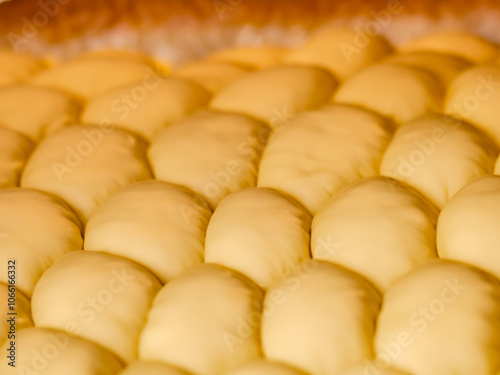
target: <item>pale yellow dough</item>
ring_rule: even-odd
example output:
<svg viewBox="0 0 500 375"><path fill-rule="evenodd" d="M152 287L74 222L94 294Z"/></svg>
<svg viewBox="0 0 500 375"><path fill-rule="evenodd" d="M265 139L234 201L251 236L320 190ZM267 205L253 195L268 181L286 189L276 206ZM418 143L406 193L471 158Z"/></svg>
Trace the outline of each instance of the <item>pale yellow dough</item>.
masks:
<svg viewBox="0 0 500 375"><path fill-rule="evenodd" d="M40 143L27 164L22 177L21 186L34 188L58 195L67 201L75 210L84 224L96 207L114 192L134 182L152 178L145 154L147 143L127 132L110 127L82 126L66 127L48 136Z"/></svg>
<svg viewBox="0 0 500 375"><path fill-rule="evenodd" d="M211 216L211 210L202 198L186 188L159 181L147 181L134 184L116 193L98 207L89 220L86 227L84 250L103 251L131 259L143 265L151 271L164 283L174 278L187 269L203 261L204 246L206 229Z"/></svg>
<svg viewBox="0 0 500 375"><path fill-rule="evenodd" d="M10 51L12 50L0 50L0 71L2 72L0 75L0 85L5 85L27 81L31 76L44 67L42 63L33 56L25 53Z"/></svg>
<svg viewBox="0 0 500 375"><path fill-rule="evenodd" d="M287 63L294 63L306 65L316 65L324 68L328 70L337 78L344 80L363 68L392 53L393 49L391 45L383 36L377 35L361 37L356 30L335 28L320 31L310 36L303 45L291 50L283 60Z"/></svg>
<svg viewBox="0 0 500 375"><path fill-rule="evenodd" d="M254 69L265 69L279 64L283 59L288 50L286 48L278 46L258 46L256 47L244 47L229 49L218 51L208 56L208 59L212 60L244 65Z"/></svg>
<svg viewBox="0 0 500 375"><path fill-rule="evenodd" d="M286 364L274 361L264 360L257 360L243 366L231 372L227 373L227 375L306 375L308 374L296 368Z"/></svg>
<svg viewBox="0 0 500 375"><path fill-rule="evenodd" d="M384 151L390 141L393 125L377 114L355 107L343 105L329 105L317 110L304 112L292 120L288 126L276 129L263 154L259 169L258 186L275 188L288 193L303 204L311 213L315 214L331 196L345 186L362 178L376 175Z"/></svg>
<svg viewBox="0 0 500 375"><path fill-rule="evenodd" d="M211 109L238 112L255 117L270 124L273 128L277 127L291 115L295 115L301 111L321 106L329 100L336 86L336 82L332 75L320 68L295 65L281 65L273 68L250 73L233 82L217 93L210 104Z"/></svg>
<svg viewBox="0 0 500 375"><path fill-rule="evenodd" d="M210 94L198 84L185 79L168 77L164 78L157 77L141 82L135 82L109 91L90 100L82 113L82 122L89 124L111 124L138 134L150 140L161 128L181 119L203 106L210 99Z"/></svg>
<svg viewBox="0 0 500 375"><path fill-rule="evenodd" d="M33 290L41 275L59 258L65 254L82 248L81 224L71 209L58 197L35 190L18 188L0 189L0 264L5 265L5 271L9 259L16 259L17 289L30 298ZM0 276L0 282L7 283L7 272L1 271Z"/></svg>
<svg viewBox="0 0 500 375"><path fill-rule="evenodd" d="M107 56L99 57L96 56L92 58L77 58L57 64L45 70L40 72L31 78L29 82L34 85L59 89L80 97L84 99L88 99L120 86L137 82L138 86L145 85L149 82L162 77L163 72L144 61L139 61L134 57L111 57Z"/></svg>
<svg viewBox="0 0 500 375"><path fill-rule="evenodd" d="M415 39L399 47L400 51L406 52L425 51L430 51L455 55L476 64L488 62L494 59L498 53L498 48L492 43L478 36L469 33L461 32L451 32L447 31L445 32L435 33Z"/></svg>
<svg viewBox="0 0 500 375"><path fill-rule="evenodd" d="M265 357L287 363L316 375L327 375L336 374L373 355L372 340L375 328L375 322L381 302L381 297L374 287L362 277L342 267L321 261L309 260L304 263L283 281L274 285L268 290L264 303L262 330L262 344Z"/></svg>
<svg viewBox="0 0 500 375"><path fill-rule="evenodd" d="M92 375L115 375L123 366L120 360L110 352L90 341L69 335L62 331L37 327L24 329L19 331L16 347L16 367L7 366L8 360L5 355L8 347L6 342L1 348L2 356L0 356L0 372L4 375Z"/></svg>
<svg viewBox="0 0 500 375"><path fill-rule="evenodd" d="M341 375L414 375L407 372L401 371L393 368L389 368L383 361L381 365L380 363L373 361L364 361L363 365L359 365L345 372L342 372Z"/></svg>
<svg viewBox="0 0 500 375"><path fill-rule="evenodd" d="M218 206L208 226L205 251L205 262L216 263L238 271L247 276L263 288L267 288L282 279L303 261L310 258L310 253L309 249L311 216L306 210L292 199L280 192L273 189L261 188L253 188L238 191L225 198Z"/></svg>
<svg viewBox="0 0 500 375"><path fill-rule="evenodd" d="M435 229L438 212L425 198L403 184L388 178L376 177L363 180L348 187L333 197L318 213L313 220L311 245L313 257L342 265L361 274L374 283L384 293L391 285L417 265L436 256L435 243Z"/></svg>
<svg viewBox="0 0 500 375"><path fill-rule="evenodd" d="M500 278L500 260L498 252L500 241L500 176L485 176L475 180L467 185L454 196L444 208L439 216L437 235L437 244L440 257L452 259L468 263L483 269Z"/></svg>
<svg viewBox="0 0 500 375"><path fill-rule="evenodd" d="M220 61L214 61L209 59L205 60L195 61L185 65L174 71L172 75L191 80L198 83L204 87L209 91L213 93L219 91L235 80L242 77L242 76L251 70L243 65Z"/></svg>
<svg viewBox="0 0 500 375"><path fill-rule="evenodd" d="M438 114L424 116L405 124L399 128L383 157L380 169L381 174L394 178L411 186L418 190L431 200L440 210L456 192L469 182L480 176L492 173L499 150L487 135L465 122Z"/></svg>
<svg viewBox="0 0 500 375"><path fill-rule="evenodd" d="M375 340L378 362L416 374L435 375L494 375L500 370L500 357L496 355L500 342L500 285L495 278L469 265L443 260L431 260L419 267L399 281L385 294L384 303L378 319Z"/></svg>
<svg viewBox="0 0 500 375"><path fill-rule="evenodd" d="M246 187L252 187L256 185L258 165L261 153L266 144L270 130L265 124L243 115L213 111L202 111L186 119L167 127L159 132L153 141L148 152L149 159L156 178L162 180L188 187L206 198L212 208L216 207L223 198L231 193Z"/></svg>
<svg viewBox="0 0 500 375"><path fill-rule="evenodd" d="M25 85L13 85L0 88L0 124L21 133L35 141L38 141L52 132L62 127L71 123L77 122L80 110L80 105L73 99L64 93L57 90Z"/></svg>
<svg viewBox="0 0 500 375"><path fill-rule="evenodd" d="M396 122L403 123L429 112L439 112L441 107L443 88L435 76L422 69L394 64L386 63L368 67L362 70L344 82L342 86L338 89L333 98L336 102L361 106L370 109L395 120Z"/></svg>
<svg viewBox="0 0 500 375"><path fill-rule="evenodd" d="M498 121L500 114L500 107L498 103L500 99L500 66L494 65L478 65L464 71L455 78L448 87L443 110L446 114L469 122L479 127L495 140L498 145L500 145L500 124Z"/></svg>
<svg viewBox="0 0 500 375"><path fill-rule="evenodd" d="M31 309L29 300L20 290L15 288L15 284L1 282L0 287L0 346L5 342L15 341L17 332L24 328L32 327L33 323L31 317ZM2 357L6 356L6 351L2 351ZM15 321L15 328L12 326L11 321ZM6 271L7 269L8 263L6 261L5 265ZM0 365L0 371L2 368Z"/></svg>
<svg viewBox="0 0 500 375"><path fill-rule="evenodd" d="M22 171L34 147L34 145L32 141L24 135L13 130L6 128L0 127L0 188L14 187L19 186Z"/></svg>
<svg viewBox="0 0 500 375"><path fill-rule="evenodd" d="M141 360L164 361L180 367L199 375L219 375L241 366L247 362L257 358L260 353L260 322L263 293L255 284L245 277L232 270L214 264L203 264L187 271L164 286L155 299L154 304L148 315L147 322L141 334L139 345L139 356Z"/></svg>
<svg viewBox="0 0 500 375"><path fill-rule="evenodd" d="M58 329L92 341L101 345L114 353L127 363L137 359L137 341L154 297L161 287L159 280L142 266L124 258L100 252L76 251L61 258L44 274L36 286L32 300L33 319L36 326Z"/></svg>
<svg viewBox="0 0 500 375"><path fill-rule="evenodd" d="M116 375L191 375L188 372L162 362L142 361L137 361L132 363Z"/></svg>

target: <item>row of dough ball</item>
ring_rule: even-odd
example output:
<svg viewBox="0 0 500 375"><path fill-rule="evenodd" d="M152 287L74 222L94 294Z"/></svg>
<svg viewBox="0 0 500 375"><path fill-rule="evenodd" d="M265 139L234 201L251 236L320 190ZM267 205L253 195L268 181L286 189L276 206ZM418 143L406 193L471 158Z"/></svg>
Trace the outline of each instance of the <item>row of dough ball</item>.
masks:
<svg viewBox="0 0 500 375"><path fill-rule="evenodd" d="M99 252L76 251L60 259L43 275L32 299L34 328L22 328L18 333L19 366L26 371L55 375L67 373L70 367L77 374L114 375L122 366L131 364L126 374L140 373L135 367L156 367L159 374L179 373L184 374L316 374L320 375L381 373L394 374L495 374L500 367L499 345L500 329L500 284L497 279L469 265L445 260L428 261L407 274L389 289L382 305L380 293L361 276L340 266L317 260L307 262L264 294L259 287L241 274L215 264L205 264L193 268L162 287L157 279L140 265L122 258ZM0 364L6 375L18 372L6 365L8 358L1 357ZM4 352L8 351L10 343L1 345Z"/></svg>

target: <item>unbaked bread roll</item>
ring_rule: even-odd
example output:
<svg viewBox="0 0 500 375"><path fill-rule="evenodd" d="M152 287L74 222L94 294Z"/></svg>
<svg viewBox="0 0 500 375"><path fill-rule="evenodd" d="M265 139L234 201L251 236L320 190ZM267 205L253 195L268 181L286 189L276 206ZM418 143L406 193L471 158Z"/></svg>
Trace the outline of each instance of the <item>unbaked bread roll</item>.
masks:
<svg viewBox="0 0 500 375"><path fill-rule="evenodd" d="M151 173L146 158L146 143L141 139L127 132L107 126L82 126L66 127L48 136L40 143L27 164L22 177L21 186L34 188L58 195L71 205L84 224L97 206L114 192L134 182L151 178Z"/></svg>
<svg viewBox="0 0 500 375"><path fill-rule="evenodd" d="M231 372L227 373L227 375L308 375L301 370L286 364L280 362L265 360L258 360L249 363Z"/></svg>
<svg viewBox="0 0 500 375"><path fill-rule="evenodd" d="M263 292L251 281L235 271L213 264L203 264L189 270L165 285L158 294L148 315L147 322L141 334L139 345L139 356L141 360L164 361L200 375L219 375L241 366L245 363L258 357L260 353L260 326Z"/></svg>
<svg viewBox="0 0 500 375"><path fill-rule="evenodd" d="M403 52L430 51L455 55L476 64L481 63L488 62L494 59L498 53L498 49L493 43L473 34L462 32L445 31L430 34L419 38L414 39L398 48Z"/></svg>
<svg viewBox="0 0 500 375"><path fill-rule="evenodd" d="M7 85L15 83L23 82L29 79L31 76L44 67L42 62L38 60L32 55L24 53L1 49L0 52L0 85Z"/></svg>
<svg viewBox="0 0 500 375"><path fill-rule="evenodd" d="M164 78L150 78L152 79L120 86L120 87L90 99L82 114L82 123L99 125L104 122L136 133L150 140L162 127L179 120L203 106L208 101L210 94L198 84L185 79L168 77Z"/></svg>
<svg viewBox="0 0 500 375"><path fill-rule="evenodd" d="M279 46L264 46L243 47L226 49L215 52L206 57L211 60L226 62L243 65L253 69L263 69L278 65L280 63L287 52L286 48Z"/></svg>
<svg viewBox="0 0 500 375"><path fill-rule="evenodd" d="M1 347L0 368L2 375L18 375L23 374L28 375L115 375L123 366L120 360L108 350L90 341L70 335L63 331L36 327L19 330L16 346L16 362L14 367L8 365L9 359L4 354L8 349L7 342Z"/></svg>
<svg viewBox="0 0 500 375"><path fill-rule="evenodd" d="M259 169L258 186L277 188L289 194L299 201L313 214L336 192L354 181L377 174L382 155L390 140L393 127L387 120L376 114L359 108L343 105L329 105L313 111L307 111L297 116L285 127L275 130L263 154Z"/></svg>
<svg viewBox="0 0 500 375"><path fill-rule="evenodd" d="M50 133L68 124L77 122L80 108L76 101L61 91L25 85L10 85L12 86L0 87L0 124L23 134L35 141L38 141Z"/></svg>
<svg viewBox="0 0 500 375"><path fill-rule="evenodd" d="M471 264L489 272L500 278L500 259L498 255L500 240L500 176L483 176L469 183L454 196L443 209L438 219L437 242L439 257L453 259Z"/></svg>
<svg viewBox="0 0 500 375"><path fill-rule="evenodd" d="M293 65L282 65L272 68L250 73L235 81L217 93L211 102L210 107L216 110L237 112L252 116L268 123L274 128L279 126L289 116L295 115L301 111L321 106L329 100L336 86L336 81L326 70L316 67Z"/></svg>
<svg viewBox="0 0 500 375"><path fill-rule="evenodd" d="M344 80L363 68L392 53L393 49L390 43L382 35L360 35L359 31L348 29L330 28L328 29L319 31L309 37L303 45L293 49L286 55L284 62L319 66L328 70L337 78Z"/></svg>
<svg viewBox="0 0 500 375"><path fill-rule="evenodd" d="M381 298L377 290L367 281L357 274L337 265L315 260L308 260L283 281L272 286L265 295L262 325L262 339L263 351L266 358L281 361L295 366L309 373L317 375L329 375L338 373L373 355L372 340L375 328L375 322L381 303Z"/></svg>
<svg viewBox="0 0 500 375"><path fill-rule="evenodd" d="M134 260L149 269L164 283L174 278L187 269L203 261L203 257L206 229L211 216L211 210L201 197L185 188L160 181L148 181L136 183L119 191L101 204L91 216L86 226L84 250L103 251Z"/></svg>
<svg viewBox="0 0 500 375"><path fill-rule="evenodd" d="M386 63L371 66L362 70L344 82L342 86L338 89L333 98L336 102L361 106L370 109L393 119L397 122L403 123L429 112L439 112L441 108L443 88L437 78L425 70L407 66Z"/></svg>
<svg viewBox="0 0 500 375"><path fill-rule="evenodd" d="M380 173L408 184L422 193L441 209L454 194L465 185L477 177L492 173L499 150L495 144L487 135L465 122L442 115L435 114L424 116L405 124L397 130L382 160L380 168Z"/></svg>
<svg viewBox="0 0 500 375"><path fill-rule="evenodd" d="M100 252L76 251L66 255L58 260L42 276L35 288L32 299L32 314L36 326L58 329L89 340L99 344L116 354L126 363L137 359L137 341L146 319L146 315L152 303L154 297L161 287L159 280L142 266L124 258Z"/></svg>
<svg viewBox="0 0 500 375"><path fill-rule="evenodd" d="M148 152L149 159L156 178L162 180L188 187L206 198L212 208L215 208L224 197L237 190L256 185L258 164L260 160L260 155L266 144L270 131L266 125L249 117L238 114L213 111L202 111L177 123L171 125L161 130L154 139Z"/></svg>
<svg viewBox="0 0 500 375"><path fill-rule="evenodd" d="M240 78L251 70L244 65L207 59L208 60L195 61L182 66L173 72L173 75L197 82L209 91L213 93L219 91L235 80Z"/></svg>
<svg viewBox="0 0 500 375"><path fill-rule="evenodd" d="M404 372L396 369L378 365L376 361L365 361L363 365L359 365L345 372L342 372L341 375L414 375L407 372Z"/></svg>
<svg viewBox="0 0 500 375"><path fill-rule="evenodd" d="M135 361L127 366L127 367L117 374L115 375L191 375L188 372L176 367L161 362L145 361Z"/></svg>
<svg viewBox="0 0 500 375"><path fill-rule="evenodd" d="M377 332L375 338L375 346L377 353L376 365L380 368L391 366L414 374L437 375L494 375L500 370L500 284L496 279L472 266L443 260L431 260L416 269L399 281L385 294L384 303L377 322Z"/></svg>
<svg viewBox="0 0 500 375"><path fill-rule="evenodd" d="M222 265L240 272L247 276L260 286L266 289L283 278L305 260L311 258L309 249L311 217L309 213L299 204L284 194L274 189L262 188L252 188L238 191L225 198L216 209L208 227L206 239L205 254L205 261Z"/></svg>
<svg viewBox="0 0 500 375"><path fill-rule="evenodd" d="M4 128L0 126L0 188L14 187L19 186L22 171L31 153L34 146L33 142L23 134L10 129Z"/></svg>
<svg viewBox="0 0 500 375"><path fill-rule="evenodd" d="M435 230L438 214L437 209L422 196L405 185L389 178L376 177L363 180L348 187L330 199L314 218L312 226L311 247L314 258L328 261L340 264L361 274L376 285L384 293L387 288L417 265L429 259L436 257Z"/></svg>
<svg viewBox="0 0 500 375"><path fill-rule="evenodd" d="M21 329L31 327L33 324L31 317L31 308L29 299L21 292L16 288L15 279L9 279L7 283L0 283L0 346L5 342L9 343L17 339L16 335ZM7 270L9 265L16 267L19 264L9 263L4 263ZM16 268L9 269L14 272L11 276L17 276ZM4 357L6 352L2 351L2 357Z"/></svg>
<svg viewBox="0 0 500 375"><path fill-rule="evenodd" d="M42 274L48 268L59 258L65 254L82 248L81 224L71 209L58 197L35 190L19 188L0 189L0 264L7 266L9 259L16 259L16 288L30 298L35 285ZM0 282L8 283L7 271L0 273Z"/></svg>
<svg viewBox="0 0 500 375"><path fill-rule="evenodd" d="M464 71L455 78L448 87L444 107L444 112L448 115L470 122L486 132L490 136L500 145L500 126L497 120L500 115L500 108L497 103L500 99L500 66L494 65L478 65Z"/></svg>
<svg viewBox="0 0 500 375"><path fill-rule="evenodd" d="M416 52L401 53L392 55L383 61L389 63L393 63L411 67L418 68L428 71L440 80L441 84L445 87L463 70L471 66L471 64L467 61L457 56L433 51L414 51Z"/></svg>
<svg viewBox="0 0 500 375"><path fill-rule="evenodd" d="M140 86L161 78L164 73L160 70L143 61L139 61L135 58L125 57L104 57L84 58L80 59L78 58L60 63L40 72L31 78L29 82L34 85L59 89L80 97L84 99L88 99L94 97L119 86L129 84L136 82Z"/></svg>

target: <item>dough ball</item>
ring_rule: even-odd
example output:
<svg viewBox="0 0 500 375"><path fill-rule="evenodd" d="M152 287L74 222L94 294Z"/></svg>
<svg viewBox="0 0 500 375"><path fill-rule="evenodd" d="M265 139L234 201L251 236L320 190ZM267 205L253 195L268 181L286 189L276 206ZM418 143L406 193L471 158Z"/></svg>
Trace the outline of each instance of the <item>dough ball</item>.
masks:
<svg viewBox="0 0 500 375"><path fill-rule="evenodd" d="M443 209L438 219L437 242L438 252L441 257L465 262L478 267L500 277L500 260L498 256L498 248L500 241L500 194L500 176L483 176L469 183L454 196Z"/></svg>
<svg viewBox="0 0 500 375"><path fill-rule="evenodd" d="M21 186L34 188L58 195L70 204L84 223L97 206L114 192L134 182L152 178L146 158L146 142L124 131L105 126L70 126L53 133L42 141L34 152L25 169L22 177Z"/></svg>
<svg viewBox="0 0 500 375"><path fill-rule="evenodd" d="M327 71L316 67L310 67L290 65L283 65L247 74L230 84L216 94L210 105L212 109L224 111L239 112L257 118L270 124L273 128L278 126L290 116L294 115L301 111L321 106L329 100L336 86L336 81Z"/></svg>
<svg viewBox="0 0 500 375"><path fill-rule="evenodd" d="M345 186L362 178L378 174L378 169L383 153L391 138L392 126L388 121L374 113L355 107L343 105L329 105L317 110L304 112L291 121L288 126L275 130L263 154L259 169L258 186L270 187L284 191L299 201L313 214L335 193Z"/></svg>
<svg viewBox="0 0 500 375"><path fill-rule="evenodd" d="M208 56L208 59L216 61L226 62L244 65L254 69L263 69L278 65L280 63L287 52L286 48L279 46L252 46L248 47L243 47L220 50Z"/></svg>
<svg viewBox="0 0 500 375"><path fill-rule="evenodd" d="M20 178L24 167L34 147L33 142L28 138L22 134L6 128L0 127L0 188L14 187L19 186Z"/></svg>
<svg viewBox="0 0 500 375"><path fill-rule="evenodd" d="M77 122L80 108L76 101L61 91L25 85L12 85L14 86L0 87L0 123L4 126L21 133L35 141L38 141L50 133L62 127L71 123Z"/></svg>
<svg viewBox="0 0 500 375"><path fill-rule="evenodd" d="M360 37L359 32L351 29L336 29L330 29L322 30L310 36L303 45L293 49L286 55L284 61L288 63L294 63L308 65L316 65L326 69L341 80L344 80L363 68L392 53L394 49L384 36L378 35Z"/></svg>
<svg viewBox="0 0 500 375"><path fill-rule="evenodd" d="M180 185L186 186L206 198L213 210L224 197L238 190L256 185L258 164L260 160L260 155L266 144L270 130L265 124L243 115L210 111L203 111L161 130L154 139L148 152L149 159L156 178Z"/></svg>
<svg viewBox="0 0 500 375"><path fill-rule="evenodd" d="M443 92L443 88L436 77L425 71L420 69L394 64L380 64L365 68L346 81L337 91L334 97L335 102L361 106L393 119L397 122L404 123L429 112L440 112Z"/></svg>
<svg viewBox="0 0 500 375"><path fill-rule="evenodd" d="M239 191L228 196L218 206L210 222L207 232L205 254L205 261L219 264L238 271L247 276L263 288L268 288L274 283L282 279L302 262L310 257L309 250L311 216L304 208L287 196L280 192L273 189L261 188L252 188Z"/></svg>
<svg viewBox="0 0 500 375"><path fill-rule="evenodd" d="M146 320L146 316L154 297L161 287L159 280L143 267L136 263L114 255L99 252L75 251L59 259L50 269L45 272L36 286L32 300L33 319L37 327L55 328L89 340L101 345L114 353L127 363L137 358L137 340Z"/></svg>
<svg viewBox="0 0 500 375"><path fill-rule="evenodd" d="M0 70L2 73L0 76L0 85L7 85L26 81L35 73L43 68L43 64L33 56L28 54L6 50L0 50Z"/></svg>
<svg viewBox="0 0 500 375"><path fill-rule="evenodd" d="M499 150L493 141L485 134L467 123L436 114L424 116L405 124L397 130L393 139L383 157L380 169L381 174L394 178L415 188L431 200L440 210L456 192L469 182L480 176L492 173Z"/></svg>
<svg viewBox="0 0 500 375"><path fill-rule="evenodd" d="M137 361L132 363L128 366L122 371L116 375L190 375L190 373L162 362L141 361Z"/></svg>
<svg viewBox="0 0 500 375"><path fill-rule="evenodd" d="M363 180L348 187L330 199L313 219L311 247L314 258L336 263L360 273L375 284L382 292L417 265L436 256L435 241L438 212L425 198L405 185L388 178L377 177Z"/></svg>
<svg viewBox="0 0 500 375"><path fill-rule="evenodd" d="M260 323L263 293L253 282L236 272L214 264L203 264L187 271L163 287L156 297L140 339L139 356L141 360L164 361L201 375L219 375L241 366L245 363L258 357L260 353Z"/></svg>
<svg viewBox="0 0 500 375"><path fill-rule="evenodd" d="M84 250L103 251L134 260L149 269L164 283L172 279L190 267L203 261L204 248L206 229L212 213L208 206L201 197L186 188L159 181L147 181L134 184L116 193L98 207L89 220L86 227Z"/></svg>
<svg viewBox="0 0 500 375"><path fill-rule="evenodd" d="M16 287L29 298L31 296L35 285L42 274L59 258L65 254L82 248L81 224L71 209L58 197L35 190L20 188L13 188L9 189L0 189L0 264L5 265L0 274L0 282L8 284L7 265L9 259L16 259Z"/></svg>
<svg viewBox="0 0 500 375"><path fill-rule="evenodd" d="M380 307L381 297L375 288L362 277L342 267L321 261L311 260L305 262L283 281L272 286L265 295L262 326L262 339L263 351L266 358L284 362L316 375L329 375L338 373L363 360L371 357L373 353L372 340L375 328L375 321Z"/></svg>
<svg viewBox="0 0 500 375"><path fill-rule="evenodd" d="M4 343L1 348L2 356L0 356L0 369L4 375L34 374L39 375L114 375L122 368L123 364L114 354L94 343L71 335L62 331L37 327L19 330L16 346L16 367L8 366L9 359L3 354L7 352L9 343Z"/></svg>
<svg viewBox="0 0 500 375"><path fill-rule="evenodd" d="M409 373L398 370L393 368L389 368L384 362L368 361L364 361L363 365L359 365L354 367L346 372L342 372L341 375L414 375Z"/></svg>
<svg viewBox="0 0 500 375"><path fill-rule="evenodd" d="M500 285L496 279L469 265L443 260L431 260L418 267L389 289L384 298L384 303L377 322L377 331L374 342L379 366L391 366L414 374L447 375L496 374L500 367Z"/></svg>
<svg viewBox="0 0 500 375"><path fill-rule="evenodd" d="M199 85L191 81L179 78L164 78L152 76L139 83L125 85L95 97L89 101L82 115L82 122L96 125L105 124L119 127L138 134L150 140L160 129L188 115L206 104L210 96L208 92Z"/></svg>

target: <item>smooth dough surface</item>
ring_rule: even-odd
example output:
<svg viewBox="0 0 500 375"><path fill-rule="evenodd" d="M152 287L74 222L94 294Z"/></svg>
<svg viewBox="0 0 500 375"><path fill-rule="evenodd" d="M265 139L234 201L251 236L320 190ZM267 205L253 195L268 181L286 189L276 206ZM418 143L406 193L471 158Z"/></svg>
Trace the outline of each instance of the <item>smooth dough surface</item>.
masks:
<svg viewBox="0 0 500 375"><path fill-rule="evenodd" d="M286 364L279 362L267 360L258 360L249 363L235 370L226 374L229 375L308 375L301 370Z"/></svg>
<svg viewBox="0 0 500 375"><path fill-rule="evenodd" d="M10 50L0 50L0 85L6 85L26 81L31 76L44 67L43 64L33 56L28 54L15 52Z"/></svg>
<svg viewBox="0 0 500 375"><path fill-rule="evenodd" d="M488 62L494 59L498 53L498 48L492 43L482 38L469 33L459 32L453 32L448 32L433 33L413 40L399 47L400 50L405 52L424 51L431 51L455 55L476 64Z"/></svg>
<svg viewBox="0 0 500 375"><path fill-rule="evenodd" d="M312 227L311 244L313 258L340 264L361 274L371 281L383 292L398 279L404 275L417 265L429 259L436 257L435 230L438 214L437 209L422 196L405 185L389 178L377 177L363 180L348 187L330 199L314 218Z"/></svg>
<svg viewBox="0 0 500 375"><path fill-rule="evenodd" d="M158 294L148 315L147 322L141 334L139 346L139 356L141 360L164 361L201 375L219 375L238 367L260 355L260 321L263 293L253 282L235 271L213 264L203 264L189 270L165 285Z"/></svg>
<svg viewBox="0 0 500 375"><path fill-rule="evenodd" d="M262 330L262 339L263 351L266 358L288 363L316 375L327 375L336 374L373 355L372 340L375 328L375 320L380 307L381 298L378 292L370 283L360 276L342 267L322 261L310 260L305 262L283 281L274 285L267 291L264 303Z"/></svg>
<svg viewBox="0 0 500 375"><path fill-rule="evenodd" d="M363 365L359 365L354 367L346 372L342 372L341 375L414 375L407 372L405 372L395 369L387 367L389 366L385 362L365 361Z"/></svg>
<svg viewBox="0 0 500 375"><path fill-rule="evenodd" d="M224 197L235 191L256 185L258 164L260 160L260 155L266 144L270 131L266 125L249 117L238 114L213 111L202 111L184 120L162 129L154 139L148 151L149 159L156 178L162 180L188 187L206 198L212 208L215 208Z"/></svg>
<svg viewBox="0 0 500 375"><path fill-rule="evenodd" d="M441 257L465 262L474 265L487 271L500 278L500 259L498 255L500 240L500 176L483 176L469 183L454 196L443 209L438 220L437 240L438 252Z"/></svg>
<svg viewBox="0 0 500 375"><path fill-rule="evenodd" d="M393 367L416 374L437 375L489 375L496 374L500 368L500 285L495 278L469 265L437 259L425 263L411 272L397 283L385 294L384 303L378 319L375 346L380 363L384 359Z"/></svg>
<svg viewBox="0 0 500 375"><path fill-rule="evenodd" d="M424 116L405 124L398 129L383 157L380 169L381 174L394 178L415 188L427 197L440 209L444 206L449 199L460 189L469 182L480 176L492 173L499 150L493 141L485 134L469 124L459 120L435 114Z"/></svg>
<svg viewBox="0 0 500 375"><path fill-rule="evenodd" d="M344 82L337 91L333 98L335 102L361 106L372 110L393 119L397 122L403 123L429 112L440 112L442 102L443 88L435 77L422 69L387 63L370 66L362 70Z"/></svg>
<svg viewBox="0 0 500 375"><path fill-rule="evenodd" d="M494 139L499 146L500 144L500 125L497 119L500 115L500 108L498 105L500 98L500 66L494 65L478 65L466 70L457 76L448 86L443 110L445 114L467 121L475 125L484 131Z"/></svg>
<svg viewBox="0 0 500 375"><path fill-rule="evenodd" d="M90 100L82 114L82 123L99 125L105 123L137 133L147 139L151 139L161 128L181 119L203 106L210 99L210 94L198 84L185 79L169 77L165 78L153 77L142 84L135 82L109 91Z"/></svg>
<svg viewBox="0 0 500 375"><path fill-rule="evenodd" d="M31 308L29 299L19 290L14 287L15 284L1 282L0 287L0 346L5 342L9 342L17 337L15 336L20 329L31 327L33 324L31 317ZM10 320L14 317L15 329L12 325ZM6 351L2 351L2 357L6 356ZM9 314L15 313L15 316ZM7 270L7 262L5 266Z"/></svg>
<svg viewBox="0 0 500 375"><path fill-rule="evenodd" d="M292 199L280 192L273 189L263 188L252 188L238 191L228 196L219 204L208 226L205 251L205 261L222 265L240 272L247 276L263 288L267 288L284 277L303 261L310 258L309 252L311 216L306 210Z"/></svg>
<svg viewBox="0 0 500 375"><path fill-rule="evenodd" d="M114 192L134 182L151 178L151 173L146 158L146 143L141 139L127 132L109 127L83 126L66 127L48 136L40 143L27 164L22 177L21 187L30 187L55 194L61 197L73 207L84 224L90 215L97 206Z"/></svg>
<svg viewBox="0 0 500 375"><path fill-rule="evenodd" d="M393 49L390 43L382 35L375 35L368 37L368 41L361 39L358 31L347 29L335 29L323 30L311 35L303 45L293 49L286 55L284 62L320 66L328 70L337 78L344 80L366 66L392 53Z"/></svg>
<svg viewBox="0 0 500 375"><path fill-rule="evenodd" d="M22 171L34 147L33 142L28 138L22 134L7 128L0 127L0 188L14 187L19 186Z"/></svg>
<svg viewBox="0 0 500 375"><path fill-rule="evenodd" d="M37 327L25 329L18 331L16 363L16 367L7 366L8 360L4 354L0 358L0 370L3 375L18 375L22 374L51 375L115 375L123 366L120 360L109 351L90 341L76 337L62 331ZM7 352L7 342L1 348L2 354Z"/></svg>
<svg viewBox="0 0 500 375"><path fill-rule="evenodd" d="M35 285L42 274L47 269L59 258L65 254L82 248L83 241L81 231L81 225L78 219L71 209L58 197L35 190L19 188L11 188L9 189L0 189L0 262L7 268L8 259L16 259L17 288L27 296L31 297ZM7 273L2 270L0 280L4 283L8 282Z"/></svg>
<svg viewBox="0 0 500 375"><path fill-rule="evenodd" d="M186 188L159 181L148 181L137 183L121 190L102 203L91 216L86 226L84 250L103 251L131 259L143 265L151 271L164 283L174 278L187 269L203 261L204 248L206 229L211 216L211 210L202 198Z"/></svg>
<svg viewBox="0 0 500 375"><path fill-rule="evenodd" d="M255 46L253 47L244 47L229 49L218 51L208 56L208 59L216 61L221 61L244 65L256 69L265 69L279 64L287 52L286 48L279 46Z"/></svg>
<svg viewBox="0 0 500 375"><path fill-rule="evenodd" d="M384 151L390 141L393 125L377 114L355 107L343 105L329 105L317 110L304 112L291 121L288 126L274 132L263 154L259 169L258 186L275 188L289 194L299 201L313 214L336 192L351 183L365 177L376 175Z"/></svg>
<svg viewBox="0 0 500 375"><path fill-rule="evenodd" d="M78 336L100 344L120 357L126 363L137 359L137 341L154 297L161 287L161 283L154 275L138 264L121 257L101 252L75 251L61 258L43 274L34 291L32 301L33 319L37 327L46 327L72 332Z"/></svg>
<svg viewBox="0 0 500 375"><path fill-rule="evenodd" d="M135 361L129 365L124 369L116 375L191 375L188 372L178 368L165 363L160 362L146 361Z"/></svg>
<svg viewBox="0 0 500 375"><path fill-rule="evenodd" d="M210 104L211 108L216 110L237 112L252 116L268 123L274 128L287 121L287 114L295 115L301 111L321 106L329 100L336 86L336 82L332 75L322 68L293 65L283 65L251 73L250 73L230 84L216 94Z"/></svg>

